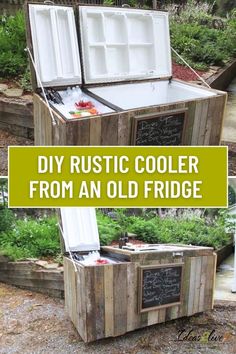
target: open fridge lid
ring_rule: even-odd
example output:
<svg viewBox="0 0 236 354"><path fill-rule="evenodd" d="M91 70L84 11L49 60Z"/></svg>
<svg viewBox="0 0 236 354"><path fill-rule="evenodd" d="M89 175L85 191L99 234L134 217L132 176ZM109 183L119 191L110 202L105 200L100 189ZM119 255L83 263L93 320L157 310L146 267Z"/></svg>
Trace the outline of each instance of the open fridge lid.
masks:
<svg viewBox="0 0 236 354"><path fill-rule="evenodd" d="M29 18L33 51L36 68L43 86L58 86L78 84L82 84L81 66L79 52L77 35L74 12L72 7L34 4L29 4ZM37 79L37 85L40 87L38 77Z"/></svg>
<svg viewBox="0 0 236 354"><path fill-rule="evenodd" d="M143 80L151 78L156 78L171 77L172 73L170 41L168 17L168 13L166 12L126 8L120 8L89 6L79 6L81 41L83 64L84 78L86 84L113 82L136 80Z"/></svg>
<svg viewBox="0 0 236 354"><path fill-rule="evenodd" d="M100 250L100 244L97 224L95 208L81 208L65 207L60 209L61 211L61 218L63 235L65 246L65 250L73 252L86 251L93 251Z"/></svg>

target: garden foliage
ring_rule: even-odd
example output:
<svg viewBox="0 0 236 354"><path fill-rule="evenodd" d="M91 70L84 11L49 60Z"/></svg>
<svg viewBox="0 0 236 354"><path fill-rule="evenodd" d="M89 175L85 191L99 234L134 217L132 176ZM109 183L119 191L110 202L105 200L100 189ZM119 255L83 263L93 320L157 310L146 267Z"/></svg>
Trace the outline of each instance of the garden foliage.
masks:
<svg viewBox="0 0 236 354"><path fill-rule="evenodd" d="M189 6L177 17L172 15L170 28L171 34L171 45L187 62L195 68L201 70L205 70L213 65L222 66L232 58L236 56L236 10L232 11L228 18L221 19L215 18L206 11L202 6L198 9L193 4L193 7ZM213 28L213 20L219 20L223 27L220 29ZM182 64L180 59L176 57L176 61Z"/></svg>
<svg viewBox="0 0 236 354"><path fill-rule="evenodd" d="M219 211L218 209L204 211L206 216L198 217L200 216L191 215L191 212L187 213L181 217L166 216L162 218L157 216L153 216L153 212L147 212L145 216L128 216L122 221L126 226L125 232L126 231L136 234L139 240L149 243L179 243L213 247L216 249L225 245L230 241L231 237L225 228L227 225L229 233L233 230L235 221L231 220L226 210ZM97 214L98 224L100 239L102 245L108 244L113 240L117 240L124 231L124 228L120 226L119 220L121 211L121 208L118 213L118 218L114 220L109 217L104 215L99 211ZM123 213L125 216L125 211Z"/></svg>
<svg viewBox="0 0 236 354"><path fill-rule="evenodd" d="M27 66L27 58L26 54L24 50L26 46L25 25L24 16L22 11L18 11L15 16L0 16L0 73L0 77L17 77L24 74L26 70Z"/></svg>
<svg viewBox="0 0 236 354"><path fill-rule="evenodd" d="M30 218L26 219L16 219L13 214L9 209L4 209L4 215L8 216L8 222L1 223L2 227L0 231L0 252L8 256L13 259L17 259L29 257L33 257L40 258L38 257L56 256L60 251L60 243L57 222L55 217L48 217L40 219L34 219ZM5 220L7 220L6 216Z"/></svg>

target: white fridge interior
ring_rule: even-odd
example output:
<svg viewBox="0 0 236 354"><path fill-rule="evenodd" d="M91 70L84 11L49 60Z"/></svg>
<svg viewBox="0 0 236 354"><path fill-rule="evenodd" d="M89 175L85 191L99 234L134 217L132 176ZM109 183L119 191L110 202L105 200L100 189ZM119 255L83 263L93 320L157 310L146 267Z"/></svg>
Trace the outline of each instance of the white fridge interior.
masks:
<svg viewBox="0 0 236 354"><path fill-rule="evenodd" d="M173 80L169 83L168 79L161 81L144 82L140 83L112 85L90 88L89 91L101 98L119 107L124 110L126 110L144 107L156 105L169 104L182 101L193 100L206 97L211 97L217 95L213 92L196 87L195 87Z"/></svg>
<svg viewBox="0 0 236 354"><path fill-rule="evenodd" d="M216 94L202 88L195 87L173 80L168 81L172 74L171 51L168 18L168 12L162 12L131 9L106 8L100 7L80 6L80 25L84 76L86 84L97 84L97 87L90 87L88 91L124 110L132 109L156 105L168 104L212 96ZM133 79L137 83L130 83ZM118 82L120 84L112 84Z"/></svg>
<svg viewBox="0 0 236 354"><path fill-rule="evenodd" d="M118 109L126 110L210 97L217 94L203 88L194 87L174 80L169 80L172 75L171 53L168 18L168 13L158 11L135 9L89 6L79 6L79 22L80 36L77 35L74 7L49 5L29 4L29 13L35 64L38 75L37 83L40 88L39 77L46 90L52 88L59 93L59 100L54 99L53 94L48 96L49 103L67 119L81 118L96 115L114 113ZM82 82L82 75L88 91L84 92ZM79 40L81 49L79 50ZM136 83L131 83L134 79Z"/></svg>

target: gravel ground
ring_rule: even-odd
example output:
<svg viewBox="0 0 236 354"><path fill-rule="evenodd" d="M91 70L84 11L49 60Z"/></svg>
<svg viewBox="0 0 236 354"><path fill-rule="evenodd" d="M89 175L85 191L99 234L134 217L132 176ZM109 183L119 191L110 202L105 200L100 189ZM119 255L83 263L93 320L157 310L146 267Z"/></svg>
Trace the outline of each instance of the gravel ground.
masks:
<svg viewBox="0 0 236 354"><path fill-rule="evenodd" d="M7 176L8 174L8 151L7 147L13 145L32 145L34 144L32 140L21 137L16 136L6 131L2 130L0 130L0 176Z"/></svg>
<svg viewBox="0 0 236 354"><path fill-rule="evenodd" d="M84 344L65 314L63 300L53 299L44 295L30 292L0 283L0 354L18 354L67 354L78 353L95 354L99 353L104 354L179 354L220 354L224 353L229 354L236 352L236 303L218 303L213 311L194 316L169 322L165 324L151 326L145 329L139 330L114 339L101 340L90 344ZM182 329L186 329L186 333L193 329L192 336L207 335L214 329L215 336L222 335L226 338L224 342L215 341L211 342L181 341L177 341L178 332Z"/></svg>

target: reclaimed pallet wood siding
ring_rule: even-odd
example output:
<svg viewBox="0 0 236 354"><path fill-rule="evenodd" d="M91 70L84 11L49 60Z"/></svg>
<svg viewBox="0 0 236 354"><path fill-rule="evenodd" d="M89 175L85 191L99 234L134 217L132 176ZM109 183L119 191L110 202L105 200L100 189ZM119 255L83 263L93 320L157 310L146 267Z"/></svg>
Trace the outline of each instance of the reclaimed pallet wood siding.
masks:
<svg viewBox="0 0 236 354"><path fill-rule="evenodd" d="M49 112L48 108L44 101L38 96L34 94L34 129L35 145L44 146L49 145L53 145L52 134L53 125L52 124L52 119ZM56 117L55 113L54 114Z"/></svg>
<svg viewBox="0 0 236 354"><path fill-rule="evenodd" d="M88 145L95 146L106 145L110 146L115 145L131 145L132 123L133 116L171 111L171 110L188 108L187 117L183 140L183 145L219 145L220 141L223 121L223 116L227 94L221 93L216 96L187 102L183 101L175 104L163 105L138 109L120 113L88 118L86 119L66 121L54 112L55 118L57 122L57 126L52 126L52 121L47 107L44 101L38 95L34 94L35 141L37 145Z"/></svg>
<svg viewBox="0 0 236 354"><path fill-rule="evenodd" d="M76 276L80 273L76 273L72 262L64 262L64 289L65 303L66 311L68 314L75 327L78 328L79 324L77 313L77 308L81 303L79 298L77 298L77 282L80 277Z"/></svg>
<svg viewBox="0 0 236 354"><path fill-rule="evenodd" d="M226 94L221 96L216 100L215 101L215 106L213 109L213 111L214 123L212 127L209 141L209 145L213 145L217 143L221 139L222 129L224 118L225 108L227 100L227 96Z"/></svg>
<svg viewBox="0 0 236 354"><path fill-rule="evenodd" d="M64 259L65 273L65 297L66 307L70 317L82 338L85 342L89 342L106 337L115 337L136 329L164 322L185 316L190 316L196 313L212 309L213 292L215 275L216 255L212 253L207 255L187 257L184 255L176 258L169 255L157 260L149 260L144 263L136 262L123 263L111 265L92 267L78 267L77 274L71 261L67 258ZM184 262L182 289L182 304L153 310L142 313L138 312L139 272L139 267L141 264L150 265L177 263L181 263Z"/></svg>

